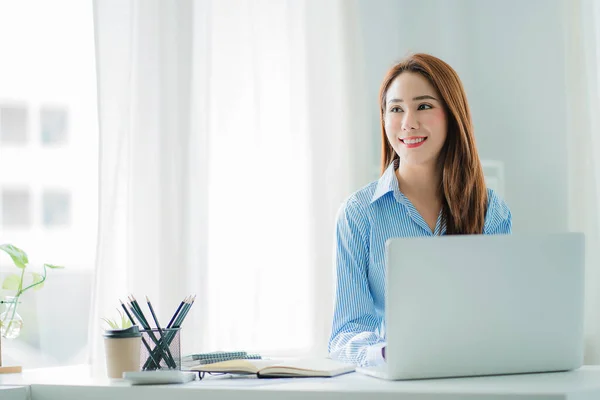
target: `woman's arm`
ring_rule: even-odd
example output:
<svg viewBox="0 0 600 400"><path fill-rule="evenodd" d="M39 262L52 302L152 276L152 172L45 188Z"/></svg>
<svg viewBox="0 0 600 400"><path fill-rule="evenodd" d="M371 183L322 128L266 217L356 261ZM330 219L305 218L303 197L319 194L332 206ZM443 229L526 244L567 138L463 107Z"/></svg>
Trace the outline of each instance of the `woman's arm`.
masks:
<svg viewBox="0 0 600 400"><path fill-rule="evenodd" d="M492 235L497 234L508 234L512 233L512 215L508 206L504 200L494 191L492 189L488 189L488 206L484 228L484 234L488 234Z"/></svg>
<svg viewBox="0 0 600 400"><path fill-rule="evenodd" d="M381 318L376 315L373 299L370 292L367 271L369 256L368 221L364 212L355 198L351 197L341 208L338 214L336 229L336 258L337 280L336 299L331 338L329 342L329 351L332 358L362 366L371 366L384 362L382 349L385 345L384 340L378 332L382 323Z"/></svg>

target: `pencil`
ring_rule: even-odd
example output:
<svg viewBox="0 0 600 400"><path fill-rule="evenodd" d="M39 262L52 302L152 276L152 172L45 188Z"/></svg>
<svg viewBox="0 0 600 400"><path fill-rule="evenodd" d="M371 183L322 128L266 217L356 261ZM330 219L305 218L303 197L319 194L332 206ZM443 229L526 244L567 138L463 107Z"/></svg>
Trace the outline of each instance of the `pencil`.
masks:
<svg viewBox="0 0 600 400"><path fill-rule="evenodd" d="M127 309L124 303L119 299L119 301L127 316L133 325L136 325L136 323L131 315Z"/></svg>
<svg viewBox="0 0 600 400"><path fill-rule="evenodd" d="M184 305L189 296L182 301L181 302L173 315L167 326L167 328L171 328L173 323L175 320L180 311Z"/></svg>
<svg viewBox="0 0 600 400"><path fill-rule="evenodd" d="M186 316L194 301L196 296L187 296L181 303L172 317L168 325L169 330L165 335L163 340L167 346L171 346L170 345L177 334ZM144 366L144 370L145 369L150 360L147 360ZM159 349L155 348L155 353L159 351Z"/></svg>
<svg viewBox="0 0 600 400"><path fill-rule="evenodd" d="M180 329L183 322L192 305L195 300L195 296L193 297L189 296L182 302L184 303L172 326L173 330L167 333L167 343L170 345L176 334L178 329Z"/></svg>
<svg viewBox="0 0 600 400"><path fill-rule="evenodd" d="M150 347L144 337L142 336L141 340L144 345L149 353L150 357L154 363L158 366L158 364L154 358ZM133 325L137 325L134 320L133 318L127 309L124 303L119 299L119 301L127 316L130 320Z"/></svg>
<svg viewBox="0 0 600 400"><path fill-rule="evenodd" d="M136 299L135 299L132 294L130 297L131 303L134 307L138 313L139 315L143 320L144 326L148 329L150 329L150 326L143 312Z"/></svg>
<svg viewBox="0 0 600 400"><path fill-rule="evenodd" d="M184 307L177 319L174 326L178 328L182 325L189 311L195 300L196 295L193 298L189 299L187 303Z"/></svg>
<svg viewBox="0 0 600 400"><path fill-rule="evenodd" d="M151 303L148 297L146 297L147 304L155 323L159 333L161 339L160 343L163 350L164 354L169 357L164 360L171 364L170 366L173 368L177 368L176 364L170 351L169 345L167 344L158 320L155 313Z"/></svg>
<svg viewBox="0 0 600 400"><path fill-rule="evenodd" d="M176 364L173 358L169 347L173 340L177 332L177 330L171 331L173 321L177 316L182 308L186 300L188 300L190 296L188 296L182 301L174 314L171 319L167 327L170 331L165 333L162 337L160 349L154 348L153 354L160 358L161 358L160 354L157 354L159 350L166 348L170 359L164 358L167 362L171 361L171 366L176 369ZM147 360L144 366L145 370L149 365L150 360ZM136 301L131 294L130 298L132 303ZM149 304L150 311L154 314L153 307ZM155 323L157 323L157 328L160 328L160 326L157 319L155 319ZM146 301L149 301L148 297ZM139 305L136 306L139 308ZM152 316L155 317L155 315Z"/></svg>
<svg viewBox="0 0 600 400"><path fill-rule="evenodd" d="M147 321L137 302L133 296L128 296L130 301L129 305L133 315L135 315L138 320L144 329L155 344L155 351L157 347L162 350L160 343L152 331L150 326ZM159 362L161 358L165 358L161 354L157 354L157 351L152 353L157 357ZM144 369L149 367L148 359L144 365ZM159 365L153 357L153 359L158 369ZM166 357L165 360L169 360Z"/></svg>

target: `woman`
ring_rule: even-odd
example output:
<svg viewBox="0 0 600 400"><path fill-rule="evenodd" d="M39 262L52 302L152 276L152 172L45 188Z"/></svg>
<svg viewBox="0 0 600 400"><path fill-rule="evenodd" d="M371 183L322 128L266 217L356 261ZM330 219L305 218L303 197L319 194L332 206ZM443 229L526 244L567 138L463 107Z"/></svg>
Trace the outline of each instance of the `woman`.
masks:
<svg viewBox="0 0 600 400"><path fill-rule="evenodd" d="M336 253L337 275L336 303L329 349L332 358L365 366L374 366L385 361L385 326L384 322L385 284L384 246L387 238L394 237L434 236L448 234L507 234L511 232L511 214L505 202L491 189L486 189L482 168L476 148L471 117L464 89L456 72L442 60L426 54L414 54L391 68L384 80L380 92L380 105L382 136L382 154L381 177L349 197L340 208L336 231L337 249Z"/></svg>

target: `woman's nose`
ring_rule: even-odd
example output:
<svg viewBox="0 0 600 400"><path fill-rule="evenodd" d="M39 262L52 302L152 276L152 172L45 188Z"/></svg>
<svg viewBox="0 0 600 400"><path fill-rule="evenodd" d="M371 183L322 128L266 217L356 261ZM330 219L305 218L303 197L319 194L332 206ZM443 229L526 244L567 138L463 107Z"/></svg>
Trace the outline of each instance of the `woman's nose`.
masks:
<svg viewBox="0 0 600 400"><path fill-rule="evenodd" d="M401 126L402 130L407 131L418 129L418 122L413 112L406 112Z"/></svg>

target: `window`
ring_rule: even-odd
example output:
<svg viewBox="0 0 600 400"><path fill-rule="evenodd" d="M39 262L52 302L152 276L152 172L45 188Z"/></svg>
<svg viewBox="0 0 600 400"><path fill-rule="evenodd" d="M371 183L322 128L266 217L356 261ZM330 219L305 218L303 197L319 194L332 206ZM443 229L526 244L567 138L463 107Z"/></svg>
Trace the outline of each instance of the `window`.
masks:
<svg viewBox="0 0 600 400"><path fill-rule="evenodd" d="M24 322L20 337L3 341L3 360L6 364L21 365L27 368L86 363L91 284L95 259L97 220L98 154L98 136L92 0L20 0L0 2L0 56L2 63L0 70L0 243L11 243L27 252L30 260L29 268L35 272L42 272L42 263L64 265L66 269L48 271L48 277L42 290L25 292L18 310ZM0 280L16 270L8 256L0 253ZM0 296L12 295L9 291L0 289Z"/></svg>
<svg viewBox="0 0 600 400"><path fill-rule="evenodd" d="M71 204L70 193L65 190L55 190L48 190L44 191L43 196L42 213L43 211L43 224L45 227L68 226L70 225L70 214Z"/></svg>
<svg viewBox="0 0 600 400"><path fill-rule="evenodd" d="M27 140L28 122L28 113L26 107L12 104L2 105L0 109L0 140L3 145L21 145L25 144Z"/></svg>
<svg viewBox="0 0 600 400"><path fill-rule="evenodd" d="M66 108L54 107L43 107L40 111L40 118L41 140L44 145L59 145L66 144L67 138L67 118L68 116Z"/></svg>
<svg viewBox="0 0 600 400"><path fill-rule="evenodd" d="M31 224L31 206L30 191L27 189L14 189L4 188L2 191L2 226L8 228L28 228Z"/></svg>

